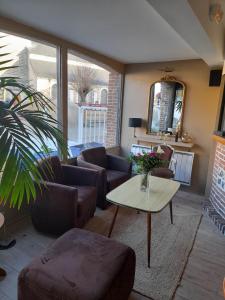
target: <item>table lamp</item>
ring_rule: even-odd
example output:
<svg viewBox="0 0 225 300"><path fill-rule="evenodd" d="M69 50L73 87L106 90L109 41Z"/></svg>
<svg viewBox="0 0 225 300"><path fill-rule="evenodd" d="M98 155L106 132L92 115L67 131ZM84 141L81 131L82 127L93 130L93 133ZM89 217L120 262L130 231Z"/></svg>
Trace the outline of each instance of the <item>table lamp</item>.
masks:
<svg viewBox="0 0 225 300"><path fill-rule="evenodd" d="M140 118L129 118L129 125L127 126L135 128L134 129L134 138L136 137L135 133L135 129L138 128L140 128L142 125L142 119Z"/></svg>

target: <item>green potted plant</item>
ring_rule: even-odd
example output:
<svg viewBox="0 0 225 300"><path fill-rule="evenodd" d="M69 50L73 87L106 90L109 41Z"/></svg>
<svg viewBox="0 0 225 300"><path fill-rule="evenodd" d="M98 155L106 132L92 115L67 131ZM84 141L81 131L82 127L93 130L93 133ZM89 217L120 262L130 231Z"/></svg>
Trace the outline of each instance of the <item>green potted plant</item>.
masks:
<svg viewBox="0 0 225 300"><path fill-rule="evenodd" d="M29 203L30 200L35 199L36 193L36 187L40 188L40 184L42 177L37 167L39 159L45 157L47 152L42 149L49 149L48 142L50 139L64 157L67 155L67 148L66 143L63 138L62 132L58 129L59 125L57 121L53 116L53 106L50 99L40 92L37 91L30 86L23 84L18 78L10 76L3 76L6 69L15 68L15 66L8 66L10 60L6 58L9 53L0 53L0 95L4 95L5 90L10 97L6 102L2 96L0 96L0 189L0 203L3 204L9 203L10 207L16 207L20 208L21 204L25 200Z"/></svg>

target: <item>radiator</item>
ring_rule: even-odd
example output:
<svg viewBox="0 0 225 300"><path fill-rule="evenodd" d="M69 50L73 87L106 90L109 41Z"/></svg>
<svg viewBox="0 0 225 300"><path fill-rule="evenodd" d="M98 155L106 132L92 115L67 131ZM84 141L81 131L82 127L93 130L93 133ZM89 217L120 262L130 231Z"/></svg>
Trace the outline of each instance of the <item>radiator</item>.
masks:
<svg viewBox="0 0 225 300"><path fill-rule="evenodd" d="M175 163L171 164L171 171L172 169L175 175L174 179L177 181L181 182L183 184L187 185L191 185L192 168L193 166L194 154L193 152L189 152L174 150L173 157L174 162Z"/></svg>

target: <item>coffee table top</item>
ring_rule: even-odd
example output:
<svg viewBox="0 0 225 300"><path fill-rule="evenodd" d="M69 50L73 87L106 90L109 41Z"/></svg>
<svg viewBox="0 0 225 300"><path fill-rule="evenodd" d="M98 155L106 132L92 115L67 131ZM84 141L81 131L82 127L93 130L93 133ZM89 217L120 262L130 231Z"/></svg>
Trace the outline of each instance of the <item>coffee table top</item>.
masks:
<svg viewBox="0 0 225 300"><path fill-rule="evenodd" d="M149 191L144 192L140 190L141 174L133 177L106 195L108 201L120 206L124 206L133 208L142 211L156 213L162 210L172 199L180 187L180 183L175 181L157 177L149 176L149 184L150 188Z"/></svg>

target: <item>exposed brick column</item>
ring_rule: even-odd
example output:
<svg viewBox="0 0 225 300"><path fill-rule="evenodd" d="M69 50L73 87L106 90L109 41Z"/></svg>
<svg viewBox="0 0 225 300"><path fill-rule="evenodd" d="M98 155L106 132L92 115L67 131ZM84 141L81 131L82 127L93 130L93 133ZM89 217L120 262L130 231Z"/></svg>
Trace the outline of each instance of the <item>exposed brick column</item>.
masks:
<svg viewBox="0 0 225 300"><path fill-rule="evenodd" d="M213 171L213 176L211 189L210 194L210 200L213 206L223 219L225 220L225 182L223 174L225 174L225 145L218 143L217 142L215 157Z"/></svg>
<svg viewBox="0 0 225 300"><path fill-rule="evenodd" d="M117 145L118 143L119 136L118 127L120 120L119 116L120 106L121 81L121 76L120 74L115 72L109 74L108 96L107 105L108 108L107 113L106 127L105 138L105 143L106 147L111 147Z"/></svg>

